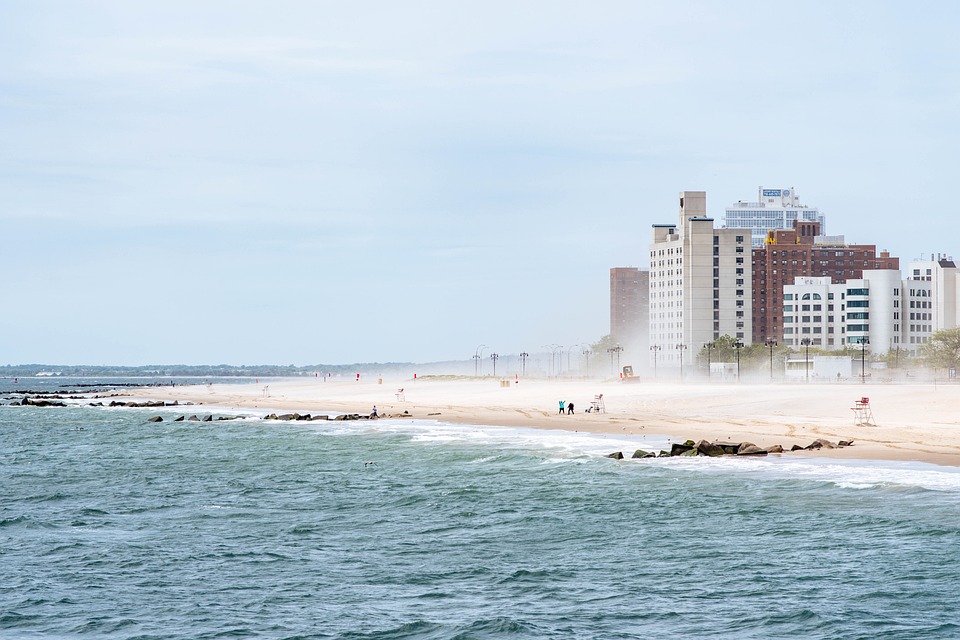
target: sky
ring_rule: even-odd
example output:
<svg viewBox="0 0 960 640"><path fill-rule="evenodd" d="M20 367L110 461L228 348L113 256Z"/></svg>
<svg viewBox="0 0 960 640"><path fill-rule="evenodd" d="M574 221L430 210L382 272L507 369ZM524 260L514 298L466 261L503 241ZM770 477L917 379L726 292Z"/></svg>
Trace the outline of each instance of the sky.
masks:
<svg viewBox="0 0 960 640"><path fill-rule="evenodd" d="M423 2L7 0L0 5L0 227L5 285L0 317L0 364L288 364L468 360L481 344L504 355L592 343L609 332L609 268L646 265L652 224L676 221L678 191L705 190L709 213L720 223L725 205L756 198L758 186L795 188L802 201L827 215L827 232L889 250L905 262L934 252L960 256L960 218L954 197L960 136L960 4L940 2L545 1Z"/></svg>

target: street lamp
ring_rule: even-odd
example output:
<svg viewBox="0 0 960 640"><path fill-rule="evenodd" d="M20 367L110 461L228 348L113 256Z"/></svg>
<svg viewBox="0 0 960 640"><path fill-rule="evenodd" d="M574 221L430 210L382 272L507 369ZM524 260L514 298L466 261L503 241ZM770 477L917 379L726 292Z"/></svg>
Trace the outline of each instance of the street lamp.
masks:
<svg viewBox="0 0 960 640"><path fill-rule="evenodd" d="M680 375L680 380L682 384L683 378L683 351L688 347L684 344L681 343L676 345L676 347L679 353Z"/></svg>
<svg viewBox="0 0 960 640"><path fill-rule="evenodd" d="M653 345L649 347L653 354L654 374L655 380L657 376L657 352L662 348L657 345Z"/></svg>
<svg viewBox="0 0 960 640"><path fill-rule="evenodd" d="M481 355L482 350L486 348L486 345L480 344L476 349L473 358L475 361L475 377L478 377L481 367L480 361Z"/></svg>
<svg viewBox="0 0 960 640"><path fill-rule="evenodd" d="M522 365L522 374L525 378L526 374L526 361L529 356L530 355L526 352L521 352L523 353L519 354L521 359Z"/></svg>
<svg viewBox="0 0 960 640"><path fill-rule="evenodd" d="M581 352L584 357L584 374L585 375L581 376L585 378L590 376L589 363L589 357L591 353L590 349L586 349Z"/></svg>
<svg viewBox="0 0 960 640"><path fill-rule="evenodd" d="M744 347L744 343L740 340L738 340L731 346L736 350L737 370L737 382L740 383L740 350Z"/></svg>
<svg viewBox="0 0 960 640"><path fill-rule="evenodd" d="M708 382L710 381L712 372L711 371L711 351L718 346L713 342L708 343L704 344L704 348L706 348L708 352L708 366L707 370L708 378Z"/></svg>
<svg viewBox="0 0 960 640"><path fill-rule="evenodd" d="M617 362L617 367L615 373L620 370L620 354L623 350L623 346L617 345L607 350L611 355L611 367L613 367L613 362L614 354L616 354Z"/></svg>
<svg viewBox="0 0 960 640"><path fill-rule="evenodd" d="M869 345L869 338L865 337L861 337L856 340L861 345L861 383L865 385L865 348L868 343Z"/></svg>
<svg viewBox="0 0 960 640"><path fill-rule="evenodd" d="M769 347L770 353L770 378L771 384L773 381L773 349L778 345L778 341L771 339L767 339L764 344Z"/></svg>
<svg viewBox="0 0 960 640"><path fill-rule="evenodd" d="M806 383L809 383L809 347L812 341L808 338L802 338L801 343L805 348L805 373Z"/></svg>
<svg viewBox="0 0 960 640"><path fill-rule="evenodd" d="M496 377L496 362L499 357L500 356L496 353L491 353L490 357L493 363L493 376Z"/></svg>

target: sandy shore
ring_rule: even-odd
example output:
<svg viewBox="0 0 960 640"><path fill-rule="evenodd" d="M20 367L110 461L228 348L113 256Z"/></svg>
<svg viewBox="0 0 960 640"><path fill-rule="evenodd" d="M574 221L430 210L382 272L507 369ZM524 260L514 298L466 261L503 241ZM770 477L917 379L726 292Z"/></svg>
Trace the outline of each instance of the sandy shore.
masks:
<svg viewBox="0 0 960 640"><path fill-rule="evenodd" d="M407 413L416 418L468 424L513 426L586 431L600 433L657 434L678 438L752 442L760 446L779 444L788 449L795 444L805 446L818 438L855 441L854 447L789 454L923 461L946 465L960 465L960 387L939 385L781 384L764 385L727 383L715 384L623 383L616 381L521 380L503 388L498 379L424 379L413 381L325 381L314 379L272 379L253 384L218 384L149 389L146 394L155 399L174 400L238 410L311 413L338 412L369 414L375 405L382 416ZM877 426L854 425L854 400L868 395ZM584 413L597 394L603 394L605 413ZM557 415L560 399L575 403L575 415ZM145 396L145 390L131 390L128 395ZM403 401L397 398L398 389L403 387Z"/></svg>

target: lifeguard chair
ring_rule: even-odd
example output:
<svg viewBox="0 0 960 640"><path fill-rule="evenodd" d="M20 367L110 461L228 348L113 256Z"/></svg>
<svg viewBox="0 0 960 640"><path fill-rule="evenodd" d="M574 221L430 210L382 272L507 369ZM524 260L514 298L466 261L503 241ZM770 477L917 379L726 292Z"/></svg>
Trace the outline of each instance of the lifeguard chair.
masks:
<svg viewBox="0 0 960 640"><path fill-rule="evenodd" d="M395 394L397 402L405 402L405 395L404 388L399 388Z"/></svg>
<svg viewBox="0 0 960 640"><path fill-rule="evenodd" d="M591 411L595 413L605 413L605 406L603 398L603 393L595 396L593 401L591 403Z"/></svg>
<svg viewBox="0 0 960 640"><path fill-rule="evenodd" d="M850 408L854 413L854 422L855 426L876 426L868 397L862 397L856 400L854 406Z"/></svg>

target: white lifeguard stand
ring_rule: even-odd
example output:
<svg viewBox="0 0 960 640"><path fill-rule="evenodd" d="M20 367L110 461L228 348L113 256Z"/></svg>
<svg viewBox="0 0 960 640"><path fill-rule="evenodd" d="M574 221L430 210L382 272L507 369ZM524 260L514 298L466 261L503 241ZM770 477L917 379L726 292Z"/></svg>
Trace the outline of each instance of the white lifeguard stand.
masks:
<svg viewBox="0 0 960 640"><path fill-rule="evenodd" d="M591 411L595 413L605 413L605 404L603 398L603 394L597 394L591 404Z"/></svg>
<svg viewBox="0 0 960 640"><path fill-rule="evenodd" d="M854 407L850 407L854 414L854 422L855 426L876 426L870 403L869 397L861 397L855 401Z"/></svg>
<svg viewBox="0 0 960 640"><path fill-rule="evenodd" d="M399 388L395 394L397 402L405 402L405 395L404 388Z"/></svg>

